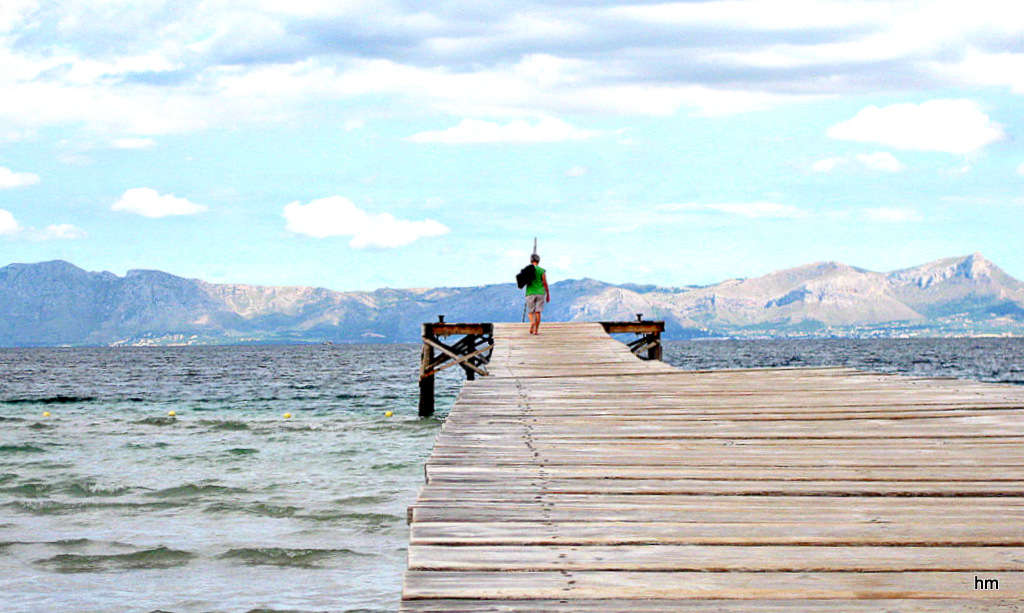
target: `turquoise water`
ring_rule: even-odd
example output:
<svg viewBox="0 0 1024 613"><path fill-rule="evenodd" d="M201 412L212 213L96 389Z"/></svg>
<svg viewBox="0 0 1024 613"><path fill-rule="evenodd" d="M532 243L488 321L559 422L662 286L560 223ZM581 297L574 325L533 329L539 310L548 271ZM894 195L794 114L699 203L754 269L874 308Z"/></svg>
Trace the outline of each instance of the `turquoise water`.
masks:
<svg viewBox="0 0 1024 613"><path fill-rule="evenodd" d="M406 510L422 483L423 465L440 422L416 417L418 346L354 346L0 350L0 590L1 611L394 611L397 607L407 546ZM442 417L462 382L452 375L438 382L438 399Z"/></svg>

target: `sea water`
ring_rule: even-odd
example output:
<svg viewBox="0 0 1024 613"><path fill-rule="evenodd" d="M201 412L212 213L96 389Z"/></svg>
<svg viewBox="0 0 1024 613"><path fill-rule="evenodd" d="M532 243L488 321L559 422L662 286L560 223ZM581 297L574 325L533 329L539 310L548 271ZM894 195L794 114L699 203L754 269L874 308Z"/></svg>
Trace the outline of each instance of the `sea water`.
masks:
<svg viewBox="0 0 1024 613"><path fill-rule="evenodd" d="M437 418L417 418L419 347L411 345L327 345L319 346L29 349L0 349L0 612L230 612L396 611L407 552L406 509L415 499L434 437L461 384L461 375L450 368L437 381ZM665 361L685 369L840 365L921 376L953 376L1019 384L1024 382L1024 343L1019 339L940 340L730 341L666 343Z"/></svg>

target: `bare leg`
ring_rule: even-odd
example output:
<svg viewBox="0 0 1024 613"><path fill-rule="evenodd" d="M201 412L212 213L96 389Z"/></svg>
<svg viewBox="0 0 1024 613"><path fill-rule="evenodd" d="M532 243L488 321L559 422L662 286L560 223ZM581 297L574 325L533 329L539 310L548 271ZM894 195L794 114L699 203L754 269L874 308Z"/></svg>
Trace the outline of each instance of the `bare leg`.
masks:
<svg viewBox="0 0 1024 613"><path fill-rule="evenodd" d="M534 315L536 315L536 322L534 328L534 333L535 335L539 335L539 328L541 321L541 312L538 312Z"/></svg>
<svg viewBox="0 0 1024 613"><path fill-rule="evenodd" d="M530 334L537 334L537 330L539 325L539 313L533 312L529 312L530 325Z"/></svg>

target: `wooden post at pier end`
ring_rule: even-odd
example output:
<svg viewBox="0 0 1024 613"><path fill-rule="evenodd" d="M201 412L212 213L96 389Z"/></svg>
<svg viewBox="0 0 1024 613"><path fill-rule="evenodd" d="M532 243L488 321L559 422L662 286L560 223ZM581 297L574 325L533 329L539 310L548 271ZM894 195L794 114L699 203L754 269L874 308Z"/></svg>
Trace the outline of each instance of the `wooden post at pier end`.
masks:
<svg viewBox="0 0 1024 613"><path fill-rule="evenodd" d="M638 335L637 339L627 344L633 354L642 359L662 361L662 353L661 334L665 329L665 321L651 321L642 319L642 314L637 314L637 320L633 322L600 322L607 334L617 334L632 333Z"/></svg>
<svg viewBox="0 0 1024 613"><path fill-rule="evenodd" d="M435 374L450 367L458 365L465 371L468 380L474 380L477 374L484 376L488 374L486 368L493 345L493 323L446 323L442 314L437 323L425 323L422 327L423 348L421 353L419 413L420 417L430 417L434 412L434 380ZM461 339L451 344L447 344L440 339L453 335L462 335Z"/></svg>

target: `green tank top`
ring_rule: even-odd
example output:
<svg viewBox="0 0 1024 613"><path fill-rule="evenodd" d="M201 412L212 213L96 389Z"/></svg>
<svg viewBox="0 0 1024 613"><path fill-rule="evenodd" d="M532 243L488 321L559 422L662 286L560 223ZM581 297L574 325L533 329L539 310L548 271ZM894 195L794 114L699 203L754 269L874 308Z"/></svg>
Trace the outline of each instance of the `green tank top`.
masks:
<svg viewBox="0 0 1024 613"><path fill-rule="evenodd" d="M543 277L546 271L538 266L535 265L536 273L536 277L531 283L526 286L525 295L545 295L546 293L544 288Z"/></svg>

